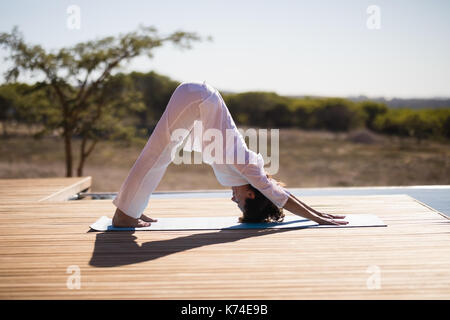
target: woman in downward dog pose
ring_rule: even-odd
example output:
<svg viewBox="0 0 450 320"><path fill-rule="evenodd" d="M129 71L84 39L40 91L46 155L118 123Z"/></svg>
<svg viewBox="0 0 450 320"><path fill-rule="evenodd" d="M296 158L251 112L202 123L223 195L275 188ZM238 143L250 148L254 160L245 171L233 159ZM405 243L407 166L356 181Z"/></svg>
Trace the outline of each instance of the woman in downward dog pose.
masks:
<svg viewBox="0 0 450 320"><path fill-rule="evenodd" d="M248 149L242 136L238 130L220 93L214 88L205 82L194 82L182 82L174 91L162 116L142 151L122 185L118 194L113 203L117 208L113 218L113 226L118 227L145 227L157 221L143 214L151 195L161 180L168 166L174 160L174 152L188 136L198 140L194 126L200 123L204 132L210 129L224 137L222 150L215 150L215 158L203 155L204 161L212 166L216 177L222 185L231 187L233 194L232 201L236 202L242 213L241 222L271 222L282 221L284 217L283 208L295 214L321 224L343 225L347 224L343 216L321 213L306 205L284 189L282 185L268 176L264 170L264 161L261 155ZM201 147L205 150L206 142L200 138Z"/></svg>

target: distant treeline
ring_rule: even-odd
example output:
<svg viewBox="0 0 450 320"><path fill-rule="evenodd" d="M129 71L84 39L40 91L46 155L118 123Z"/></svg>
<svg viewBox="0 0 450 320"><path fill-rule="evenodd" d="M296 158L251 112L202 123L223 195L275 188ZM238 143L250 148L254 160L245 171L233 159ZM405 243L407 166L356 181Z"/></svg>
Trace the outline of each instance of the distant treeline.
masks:
<svg viewBox="0 0 450 320"><path fill-rule="evenodd" d="M298 128L308 130L327 130L335 132L344 132L360 128L366 128L377 133L426 139L446 140L450 139L450 104L447 108L433 109L414 109L406 108L394 109L387 107L385 103L374 101L357 101L341 98L311 98L305 97L299 98L281 96L271 92L246 92L242 93L230 93L222 95L237 125L270 128ZM121 121L133 124L137 129L135 133L144 137L150 134L163 112L172 93L179 83L165 76L160 75L154 72L144 73L133 72L129 74L121 74L114 76L116 88L121 83L127 83L123 87L115 90L131 90L130 95L139 93L140 98L145 107L122 115ZM47 88L42 84L29 85L20 83L0 85L0 119L5 135L8 123L21 123L30 125L43 124L54 116L51 100L46 92Z"/></svg>
<svg viewBox="0 0 450 320"><path fill-rule="evenodd" d="M394 98L390 99L382 98L370 98L363 96L359 96L357 97L349 97L349 99L356 102L367 101L372 101L379 102L383 103L390 108L397 108L420 109L427 109L448 108L450 105L450 99L446 98Z"/></svg>
<svg viewBox="0 0 450 320"><path fill-rule="evenodd" d="M394 109L389 108L383 103L372 101L355 102L345 98L289 98L280 96L274 93L262 92L248 92L223 96L237 123L250 126L281 128L294 127L309 130L327 130L335 132L344 132L359 128L364 128L383 134L413 137L419 139L433 139L442 140L450 138L450 108L413 110L408 108Z"/></svg>

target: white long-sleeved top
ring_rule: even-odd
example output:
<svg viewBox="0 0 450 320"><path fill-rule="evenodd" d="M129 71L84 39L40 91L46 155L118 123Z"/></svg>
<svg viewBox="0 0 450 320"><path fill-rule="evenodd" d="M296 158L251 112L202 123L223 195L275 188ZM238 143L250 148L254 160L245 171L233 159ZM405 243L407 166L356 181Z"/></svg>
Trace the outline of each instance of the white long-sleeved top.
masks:
<svg viewBox="0 0 450 320"><path fill-rule="evenodd" d="M113 202L118 208L131 217L138 218L146 207L151 194L159 183L167 167L174 158L173 149L179 147L187 137L193 142L193 146L187 145L184 150L192 150L202 152L203 161L211 165L220 184L224 186L237 186L250 184L257 189L278 207L284 207L290 193L272 179L268 178L264 170L264 161L261 155L249 149L237 128L231 115L220 93L206 82L193 81L180 84L174 92L163 114L151 136ZM211 147L211 140L205 139L203 135L207 133L210 128L213 133L222 135L222 152L217 155L217 147L214 157L204 152L206 148ZM186 128L190 133L173 142L172 134L175 129ZM200 121L202 130L193 130L196 121ZM232 139L234 143L230 143Z"/></svg>

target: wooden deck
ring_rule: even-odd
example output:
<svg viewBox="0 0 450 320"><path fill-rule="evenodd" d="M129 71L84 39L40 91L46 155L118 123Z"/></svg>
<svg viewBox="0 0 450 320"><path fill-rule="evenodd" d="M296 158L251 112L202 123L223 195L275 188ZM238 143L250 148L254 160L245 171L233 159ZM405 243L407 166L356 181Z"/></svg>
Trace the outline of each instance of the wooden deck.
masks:
<svg viewBox="0 0 450 320"><path fill-rule="evenodd" d="M89 225L102 215L112 216L115 208L110 200L55 201L55 197L62 200L62 195L83 188L91 181L89 177L66 179L0 180L0 299L450 299L450 224L446 217L406 195L370 196L301 197L305 202L320 210L332 213L367 213L379 215L389 227L320 229L197 231L109 232L105 233L89 232ZM211 216L240 215L236 206L228 199L154 199L145 212L153 217L172 216ZM71 265L80 269L80 289L68 289L68 281L75 276L67 271Z"/></svg>

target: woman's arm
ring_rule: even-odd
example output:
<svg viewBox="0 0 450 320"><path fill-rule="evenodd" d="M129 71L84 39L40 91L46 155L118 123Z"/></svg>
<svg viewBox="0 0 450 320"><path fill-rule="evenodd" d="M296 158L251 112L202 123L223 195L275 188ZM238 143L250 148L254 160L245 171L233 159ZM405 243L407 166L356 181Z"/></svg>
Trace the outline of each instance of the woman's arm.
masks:
<svg viewBox="0 0 450 320"><path fill-rule="evenodd" d="M297 215L311 220L320 224L335 225L345 225L349 222L342 220L335 220L337 219L341 219L345 216L335 216L318 213L314 210L309 207L298 200L290 193L287 201L283 208Z"/></svg>
<svg viewBox="0 0 450 320"><path fill-rule="evenodd" d="M321 217L325 218L338 219L343 219L346 217L343 215L333 215L319 212L312 208L307 205L301 201L293 195L289 193L293 198L307 209L320 216Z"/></svg>

